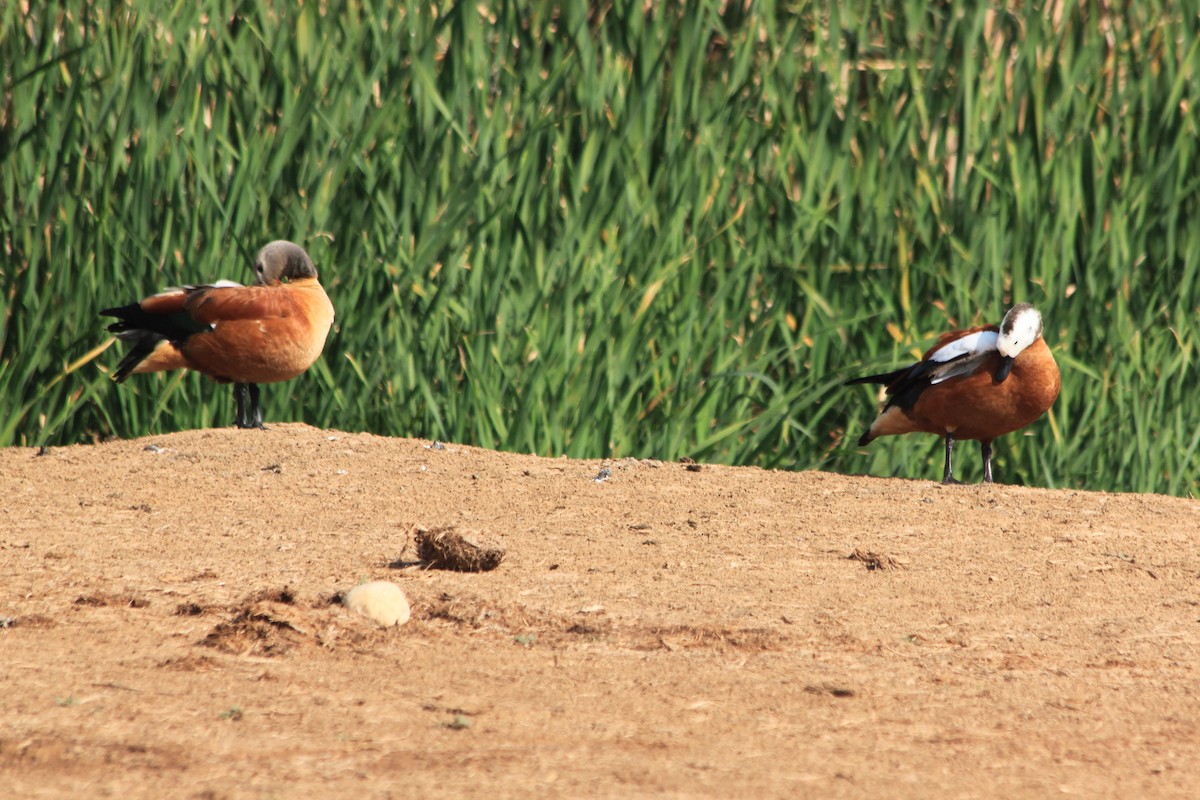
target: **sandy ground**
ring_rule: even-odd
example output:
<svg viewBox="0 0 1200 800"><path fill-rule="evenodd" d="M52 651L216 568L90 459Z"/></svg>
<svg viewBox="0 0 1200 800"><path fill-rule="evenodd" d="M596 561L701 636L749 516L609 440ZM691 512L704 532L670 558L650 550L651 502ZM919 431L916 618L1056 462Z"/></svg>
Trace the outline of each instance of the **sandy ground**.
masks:
<svg viewBox="0 0 1200 800"><path fill-rule="evenodd" d="M880 479L630 460L605 462L542 458L276 424L264 431L207 430L85 447L0 450L0 796L206 798L487 796L726 797L1194 797L1200 767L1200 502L1185 499ZM495 571L465 574L416 565L414 530L444 524L496 537L508 551ZM336 595L373 578L398 582L413 602L413 620L401 628L381 629L334 602Z"/></svg>

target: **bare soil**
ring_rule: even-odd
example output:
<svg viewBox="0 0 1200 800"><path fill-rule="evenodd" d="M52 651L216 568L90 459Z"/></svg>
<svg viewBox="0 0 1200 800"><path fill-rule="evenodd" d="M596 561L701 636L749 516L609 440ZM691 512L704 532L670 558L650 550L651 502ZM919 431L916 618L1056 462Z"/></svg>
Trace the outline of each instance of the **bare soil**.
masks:
<svg viewBox="0 0 1200 800"><path fill-rule="evenodd" d="M869 478L658 462L550 459L283 424L262 431L206 430L69 448L0 450L0 796L186 798L479 796L734 797L1194 797L1200 767L1200 503L1189 499ZM415 532L448 526L497 542L505 550L498 568L478 573L431 569L417 562ZM376 578L398 583L412 601L413 619L401 628L381 629L335 602L342 591Z"/></svg>

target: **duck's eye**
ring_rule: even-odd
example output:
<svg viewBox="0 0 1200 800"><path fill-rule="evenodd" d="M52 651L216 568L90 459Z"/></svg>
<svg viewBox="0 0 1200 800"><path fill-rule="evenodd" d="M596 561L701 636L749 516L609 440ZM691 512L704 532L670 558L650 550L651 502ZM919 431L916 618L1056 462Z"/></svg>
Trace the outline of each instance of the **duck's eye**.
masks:
<svg viewBox="0 0 1200 800"><path fill-rule="evenodd" d="M256 272L261 275L264 271L264 264L260 261L255 263L255 268Z"/></svg>

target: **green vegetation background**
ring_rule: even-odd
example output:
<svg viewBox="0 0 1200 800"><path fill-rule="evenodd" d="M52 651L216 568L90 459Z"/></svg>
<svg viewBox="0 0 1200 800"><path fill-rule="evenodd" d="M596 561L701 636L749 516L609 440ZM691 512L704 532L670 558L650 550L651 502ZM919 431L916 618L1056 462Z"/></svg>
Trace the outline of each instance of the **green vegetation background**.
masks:
<svg viewBox="0 0 1200 800"><path fill-rule="evenodd" d="M96 311L169 285L249 277L252 254L271 238L291 238L309 248L339 315L321 362L300 380L264 388L267 418L554 455L677 458L928 478L940 476L941 444L930 435L852 445L877 410L872 388L841 386L844 378L905 363L949 327L997 321L1013 301L1036 303L1064 377L1061 399L1041 422L996 444L1001 482L1196 495L1200 480L1197 338L1200 308L1200 167L1197 163L1200 21L1189 3L1015 2L1006 13L969 0L933 2L441 3L102 2L0 3L3 102L0 108L0 444L53 445L231 423L232 392L197 375L138 376L120 387L107 377L118 359ZM980 477L974 446L959 459L964 479Z"/></svg>

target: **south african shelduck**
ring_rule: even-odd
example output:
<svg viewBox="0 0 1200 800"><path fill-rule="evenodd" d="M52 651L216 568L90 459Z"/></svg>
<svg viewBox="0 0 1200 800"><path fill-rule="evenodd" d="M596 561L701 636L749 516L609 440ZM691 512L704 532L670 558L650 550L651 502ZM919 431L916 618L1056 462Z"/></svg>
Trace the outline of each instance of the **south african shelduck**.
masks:
<svg viewBox="0 0 1200 800"><path fill-rule="evenodd" d="M939 434L945 438L945 463L942 483L953 483L952 452L957 439L980 440L984 471L983 482L992 483L991 446L995 438L1029 425L1049 409L1059 394L1061 383L1059 369L1042 336L1042 316L1032 305L1021 303L1009 309L1000 326L991 325L944 333L918 363L892 372L853 379L847 384L874 383L886 385L887 404L858 443L861 447L880 436L920 432Z"/></svg>
<svg viewBox="0 0 1200 800"><path fill-rule="evenodd" d="M169 289L132 304L103 310L100 315L118 318L107 329L133 346L119 364L113 378L121 383L132 374L187 368L204 373L220 383L234 382L238 428L263 428L258 384L291 380L306 371L321 354L334 318L334 309L318 279L316 268L304 248L287 241L275 241L261 248L254 263L255 285L245 287L231 281Z"/></svg>

